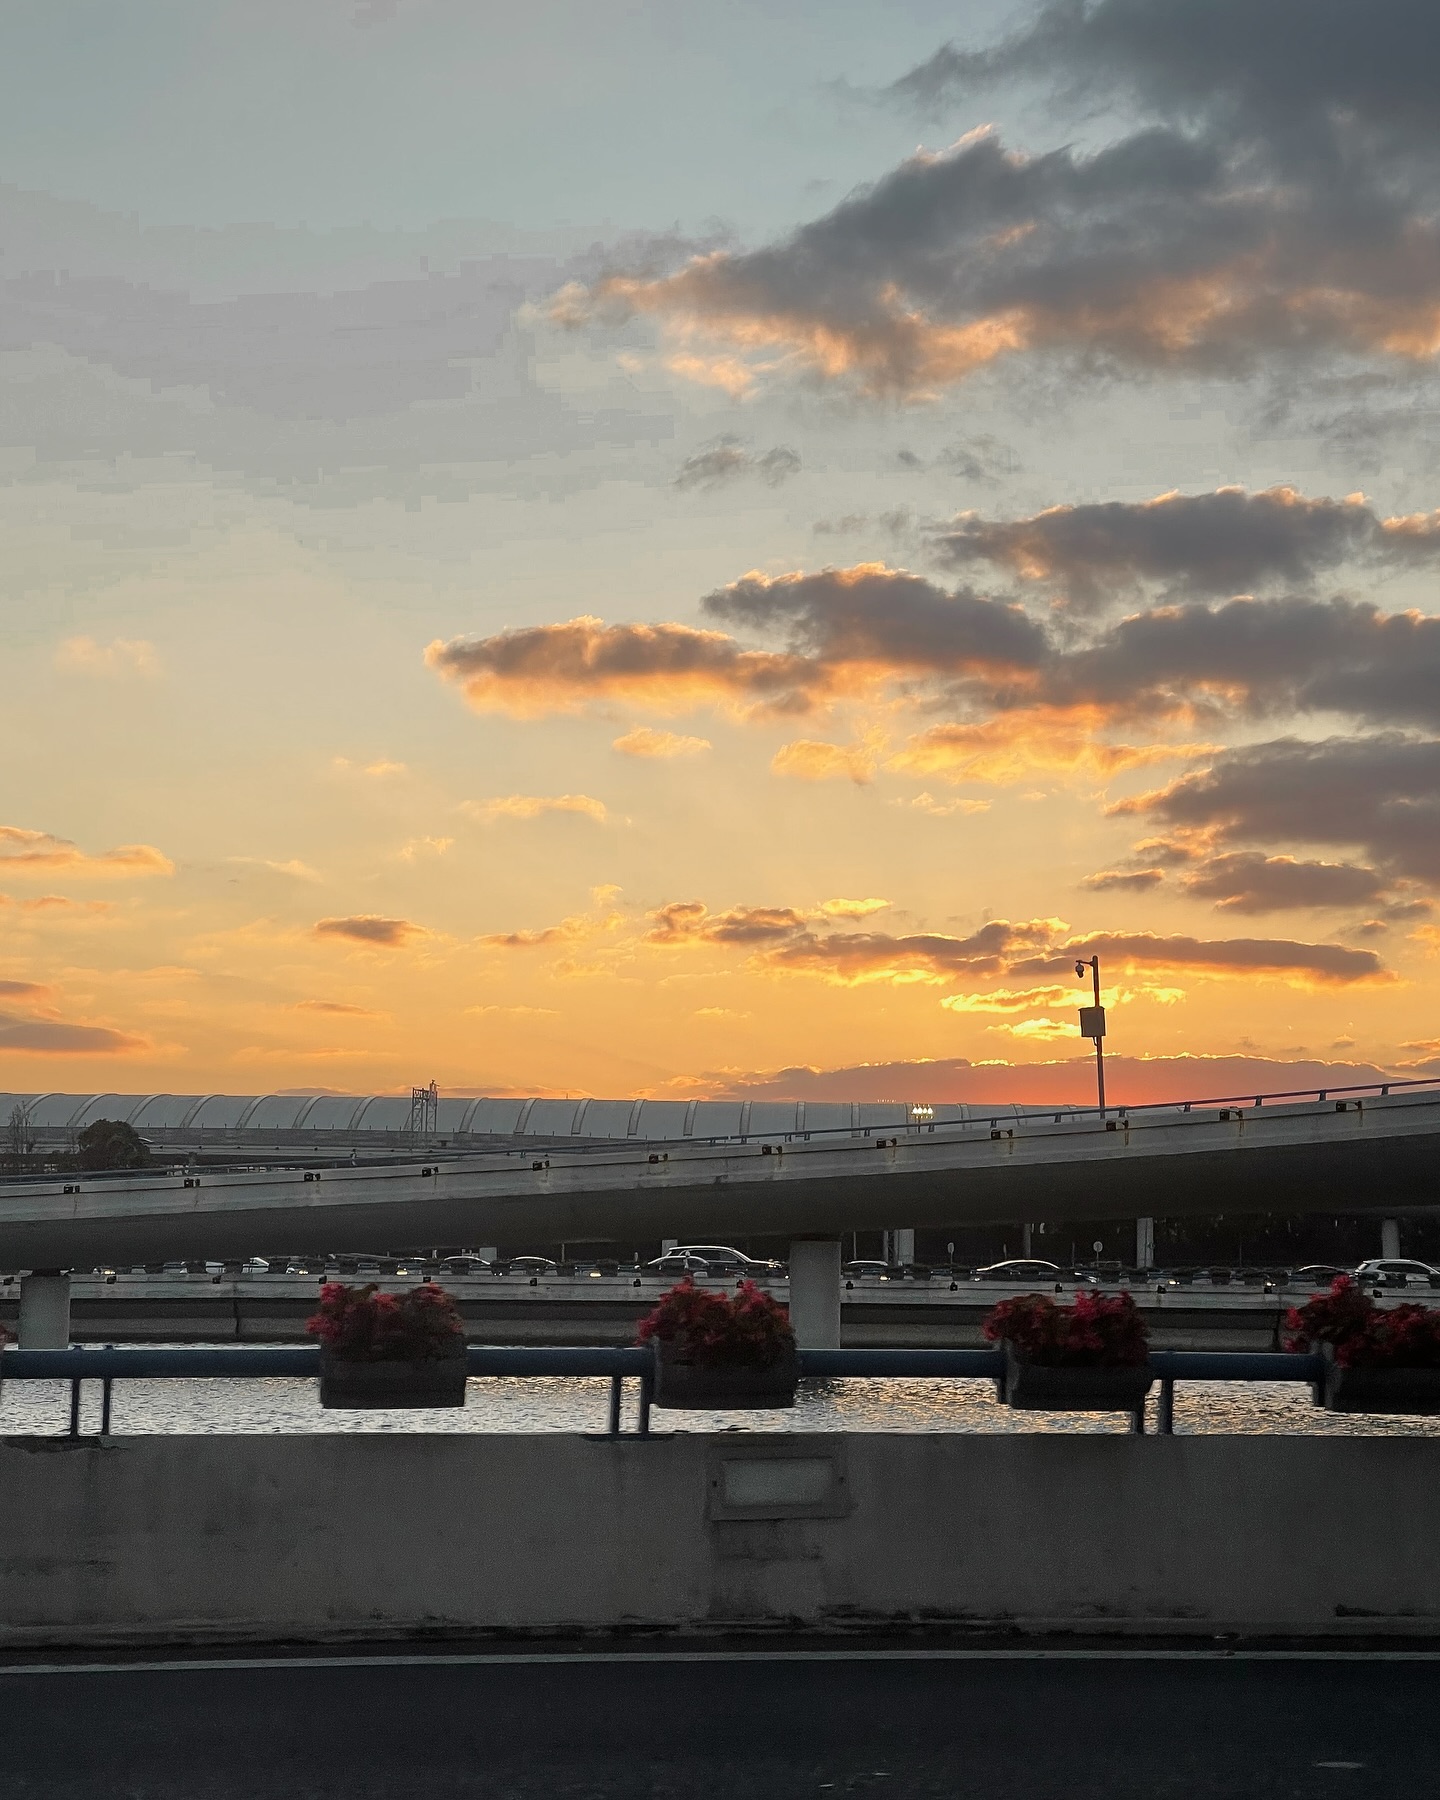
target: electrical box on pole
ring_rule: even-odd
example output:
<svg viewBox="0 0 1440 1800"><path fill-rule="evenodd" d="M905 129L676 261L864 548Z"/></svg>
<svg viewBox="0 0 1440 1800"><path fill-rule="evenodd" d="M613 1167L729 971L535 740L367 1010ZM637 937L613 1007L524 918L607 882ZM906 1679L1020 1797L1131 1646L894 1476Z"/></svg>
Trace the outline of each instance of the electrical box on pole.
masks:
<svg viewBox="0 0 1440 1800"><path fill-rule="evenodd" d="M1104 1007L1096 1005L1079 1009L1079 1027L1082 1037L1095 1040L1103 1039L1106 1034L1106 1016Z"/></svg>

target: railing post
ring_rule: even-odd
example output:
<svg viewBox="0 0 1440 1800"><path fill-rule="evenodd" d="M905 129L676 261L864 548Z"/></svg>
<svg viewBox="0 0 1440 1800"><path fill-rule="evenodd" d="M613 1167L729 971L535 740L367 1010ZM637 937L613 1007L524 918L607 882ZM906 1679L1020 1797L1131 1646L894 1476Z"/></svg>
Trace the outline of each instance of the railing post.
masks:
<svg viewBox="0 0 1440 1800"><path fill-rule="evenodd" d="M80 1403L81 1399L81 1378L76 1376L71 1378L69 1436L73 1438L79 1436Z"/></svg>
<svg viewBox="0 0 1440 1800"><path fill-rule="evenodd" d="M1157 1410L1157 1433L1164 1435L1173 1435L1174 1385L1174 1378L1166 1377L1161 1379Z"/></svg>
<svg viewBox="0 0 1440 1800"><path fill-rule="evenodd" d="M639 1407L637 1431L640 1437L647 1439L650 1435L650 1414L653 1392L653 1373L648 1370L642 1373L639 1400Z"/></svg>
<svg viewBox="0 0 1440 1800"><path fill-rule="evenodd" d="M607 1436L616 1437L620 1434L623 1391L623 1376L616 1374L611 1376L608 1417Z"/></svg>
<svg viewBox="0 0 1440 1800"><path fill-rule="evenodd" d="M101 1437L108 1437L110 1433L112 1401L113 1377L105 1376L102 1382L102 1402Z"/></svg>

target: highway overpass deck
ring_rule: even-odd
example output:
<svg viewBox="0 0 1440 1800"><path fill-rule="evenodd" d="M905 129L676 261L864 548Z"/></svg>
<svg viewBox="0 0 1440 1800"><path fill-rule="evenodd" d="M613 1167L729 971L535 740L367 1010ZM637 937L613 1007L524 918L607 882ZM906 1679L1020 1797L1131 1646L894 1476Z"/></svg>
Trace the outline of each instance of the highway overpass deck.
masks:
<svg viewBox="0 0 1440 1800"><path fill-rule="evenodd" d="M952 1123L916 1118L898 1126L712 1140L598 1143L317 1168L188 1171L153 1167L121 1175L51 1175L0 1181L0 1268L78 1267L190 1256L244 1256L260 1244L365 1247L572 1241L629 1243L666 1236L695 1240L737 1234L831 1237L849 1230L1224 1213L1398 1213L1440 1203L1440 1081L1294 1098L1149 1107L1102 1119L1094 1112L994 1112Z"/></svg>

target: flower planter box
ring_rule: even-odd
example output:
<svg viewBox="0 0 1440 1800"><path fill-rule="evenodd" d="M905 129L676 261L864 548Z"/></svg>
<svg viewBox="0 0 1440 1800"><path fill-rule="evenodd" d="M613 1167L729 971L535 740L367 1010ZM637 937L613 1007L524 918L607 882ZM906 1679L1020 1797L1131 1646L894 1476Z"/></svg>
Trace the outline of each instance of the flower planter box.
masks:
<svg viewBox="0 0 1440 1800"><path fill-rule="evenodd" d="M321 1347L320 1399L322 1407L331 1409L420 1408L457 1407L465 1405L467 1364L463 1343L458 1353L420 1360L364 1361L338 1357L326 1345Z"/></svg>
<svg viewBox="0 0 1440 1800"><path fill-rule="evenodd" d="M1143 1404L1154 1379L1148 1365L1111 1367L1101 1366L1054 1366L1022 1361L1015 1354L1011 1341L1005 1340L1006 1369L999 1385L1004 1403L1016 1409L1033 1410L1137 1411Z"/></svg>
<svg viewBox="0 0 1440 1800"><path fill-rule="evenodd" d="M728 1410L793 1407L799 1375L798 1359L794 1349L785 1350L774 1362L761 1367L737 1365L705 1365L681 1361L666 1341L656 1339L653 1405L675 1409Z"/></svg>
<svg viewBox="0 0 1440 1800"><path fill-rule="evenodd" d="M1324 1376L1316 1391L1317 1402L1331 1412L1350 1413L1440 1415L1440 1367L1344 1367L1334 1360L1334 1346L1327 1342L1319 1347L1325 1363Z"/></svg>

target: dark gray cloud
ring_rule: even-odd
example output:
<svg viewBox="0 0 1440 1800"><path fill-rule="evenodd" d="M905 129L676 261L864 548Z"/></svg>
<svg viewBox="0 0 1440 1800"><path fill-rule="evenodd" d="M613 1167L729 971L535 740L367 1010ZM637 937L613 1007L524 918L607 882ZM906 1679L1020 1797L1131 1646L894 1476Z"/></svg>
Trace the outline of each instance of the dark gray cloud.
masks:
<svg viewBox="0 0 1440 1800"><path fill-rule="evenodd" d="M898 451L896 460L905 468L918 471L930 469L978 484L995 485L1003 475L1013 475L1019 466L1018 459L1011 448L990 434L981 434L974 438L958 440L945 446L929 461L907 447Z"/></svg>
<svg viewBox="0 0 1440 1800"><path fill-rule="evenodd" d="M8 1000L37 1005L46 1003L54 998L54 989L44 984L21 980L0 980L0 1000Z"/></svg>
<svg viewBox="0 0 1440 1800"><path fill-rule="evenodd" d="M1045 634L1018 606L979 597L965 589L949 592L924 579L879 565L862 565L852 568L773 578L754 574L704 597L700 605L707 616L752 629L785 631L792 650L828 664L878 664L899 672L962 674L978 669L1023 669L1036 667L1047 654Z"/></svg>
<svg viewBox="0 0 1440 1800"><path fill-rule="evenodd" d="M1015 975L1072 975L1075 957L1097 953L1127 968L1264 974L1327 983L1347 983L1387 978L1376 953L1335 944L1252 938L1215 940L1140 932L1067 936L1061 923L1052 919L1020 921L992 920L963 936L935 933L894 934L870 931L817 932L804 915L787 908L741 908L712 916L701 902L675 903L653 914L650 941L665 944L705 941L754 949L763 968L812 973L845 983L930 976L940 980Z"/></svg>
<svg viewBox="0 0 1440 1800"><path fill-rule="evenodd" d="M313 928L315 936L325 939L336 939L373 947L401 948L413 939L428 935L424 928L407 920L368 914L320 919Z"/></svg>
<svg viewBox="0 0 1440 1800"><path fill-rule="evenodd" d="M1241 938L1208 941L1185 935L1103 932L1069 939L1051 954L1011 962L1009 972L1016 975L1062 975L1072 968L1074 958L1097 954L1108 961L1130 967L1299 976L1324 983L1347 983L1385 978L1384 966L1374 952L1328 943L1309 943L1292 940Z"/></svg>
<svg viewBox="0 0 1440 1800"><path fill-rule="evenodd" d="M650 915L651 928L646 935L646 942L667 946L695 942L748 946L769 944L788 939L804 929L805 916L791 908L759 907L737 907L720 914L712 914L702 902L679 902L666 904Z"/></svg>
<svg viewBox="0 0 1440 1800"><path fill-rule="evenodd" d="M1065 90L1126 99L1160 115L1210 119L1229 128L1313 148L1317 126L1363 126L1390 146L1440 143L1440 118L1435 107L1435 78L1440 66L1440 19L1427 0L1368 0L1364 7L1337 0L1061 0L1041 8L1029 23L996 47L976 52L949 43L887 90L893 98L931 108L964 97L997 80L1031 77Z"/></svg>
<svg viewBox="0 0 1440 1800"><path fill-rule="evenodd" d="M674 712L705 705L799 713L836 699L890 686L923 705L950 704L971 717L1038 707L1085 718L1087 729L1172 718L1211 723L1303 713L1340 713L1372 726L1440 729L1440 616L1381 612L1372 603L1287 597L1159 607L1079 634L1065 621L1038 622L1018 606L874 563L808 574L750 575L702 599L709 618L785 639L784 651L747 650L735 637L677 624L608 626L593 617L429 646L430 666L463 685L477 706L531 716L622 700Z"/></svg>
<svg viewBox="0 0 1440 1800"><path fill-rule="evenodd" d="M1004 569L1014 580L1059 589L1072 603L1091 608L1130 592L1140 583L1155 583L1175 594L1210 597L1243 594L1265 586L1304 587L1320 572L1350 562L1406 564L1440 557L1440 517L1383 518L1360 499L1310 498L1287 486L1256 493L1233 487L1194 495L1166 494L1149 501L1055 506L1030 517L1008 522L966 514L935 535L933 542L941 563L958 569L983 562Z"/></svg>
<svg viewBox="0 0 1440 1800"><path fill-rule="evenodd" d="M71 1023L55 1019L36 1019L0 1011L0 1051L63 1056L110 1056L127 1054L149 1049L149 1042L142 1037L109 1028Z"/></svg>
<svg viewBox="0 0 1440 1800"><path fill-rule="evenodd" d="M1222 752L1208 768L1184 776L1160 791L1115 804L1111 813L1146 818L1185 832L1199 833L1219 847L1296 844L1357 849L1381 869L1428 884L1440 882L1440 742L1387 732L1368 738L1332 738L1315 743L1289 738Z"/></svg>
<svg viewBox="0 0 1440 1800"><path fill-rule="evenodd" d="M674 478L673 485L680 489L712 489L749 476L757 477L768 486L776 487L801 470L801 460L797 452L785 446L777 446L758 454L733 435L726 434L687 458Z"/></svg>
<svg viewBox="0 0 1440 1800"><path fill-rule="evenodd" d="M1432 200L1437 35L1421 0L1387 0L1363 11L1345 0L1229 0L1217 11L1238 21L1230 39L1201 0L1114 0L1111 6L1058 5L997 51L948 50L907 80L906 94L931 99L1022 73L1059 88L1091 85L1147 107L1154 119L1090 155L1066 148L1026 157L973 132L944 154L919 154L782 241L748 252L714 251L660 275L618 270L564 301L563 317L653 315L676 325L694 359L696 337L708 334L727 359L757 351L774 364L874 394L932 390L1013 353L1061 353L1082 369L1185 370L1232 376L1281 357L1431 360L1437 349L1440 243Z"/></svg>
<svg viewBox="0 0 1440 1800"><path fill-rule="evenodd" d="M1207 859L1182 881L1187 893L1215 901L1218 910L1257 914L1293 908L1352 908L1383 898L1389 883L1376 869L1364 866L1300 860L1284 856L1267 856L1261 851L1233 851Z"/></svg>
<svg viewBox="0 0 1440 1800"><path fill-rule="evenodd" d="M1285 597L1269 600L1236 599L1216 608L1197 604L1160 608L1122 620L1075 649L1058 652L1046 666L1042 694L1048 704L1100 704L1122 717L1180 711L1191 705L1239 716L1305 712L1339 712L1373 724L1440 728L1440 618L1408 613L1383 614L1372 603Z"/></svg>

